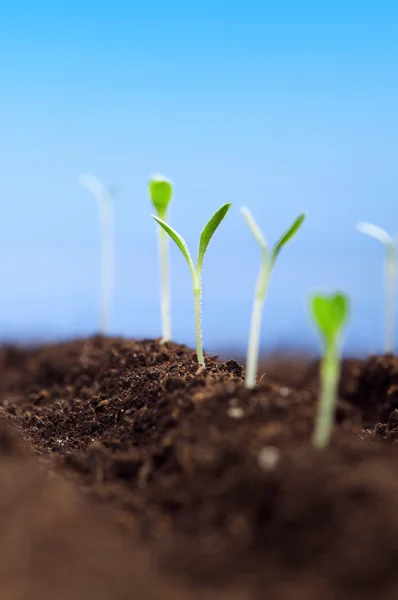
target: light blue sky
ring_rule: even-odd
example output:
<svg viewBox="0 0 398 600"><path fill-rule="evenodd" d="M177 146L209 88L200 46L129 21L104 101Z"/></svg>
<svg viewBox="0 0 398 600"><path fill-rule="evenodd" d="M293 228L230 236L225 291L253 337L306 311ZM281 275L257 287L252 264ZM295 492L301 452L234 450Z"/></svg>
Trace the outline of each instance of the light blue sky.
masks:
<svg viewBox="0 0 398 600"><path fill-rule="evenodd" d="M0 168L2 215L0 222L1 337L54 338L91 333L96 327L98 296L98 231L95 201L76 185L77 175L86 170L123 189L116 201L117 237L117 286L111 331L146 338L160 335L156 238L146 191L146 178L153 172L166 172L176 183L171 222L195 247L201 226L224 201L235 204L209 250L204 273L204 339L207 349L245 347L253 292L260 255L238 211L242 204L247 204L272 242L303 209L308 219L296 240L282 253L273 277L264 315L263 345L265 349L280 343L306 345L318 343L306 316L307 296L314 289L344 288L352 297L352 314L346 347L364 352L381 350L383 331L382 247L354 230L357 220L370 220L391 231L398 231L398 116L398 44L396 32L398 5L395 1L338 0L332 2L284 0L209 1L15 0L2 8L0 22L1 129ZM172 248L174 338L192 345L194 338L189 273L181 256Z"/></svg>

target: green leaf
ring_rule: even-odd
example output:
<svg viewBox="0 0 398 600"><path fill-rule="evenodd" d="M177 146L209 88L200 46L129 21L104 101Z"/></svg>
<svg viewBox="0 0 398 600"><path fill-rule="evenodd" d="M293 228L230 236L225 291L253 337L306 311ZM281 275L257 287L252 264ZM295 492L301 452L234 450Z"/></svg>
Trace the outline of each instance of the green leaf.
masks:
<svg viewBox="0 0 398 600"><path fill-rule="evenodd" d="M261 230L254 219L250 211L246 207L242 207L241 212L247 223L254 237L264 251L268 250L267 249L267 243L263 234Z"/></svg>
<svg viewBox="0 0 398 600"><path fill-rule="evenodd" d="M201 235L200 239L198 257L197 264L197 268L199 272L202 267L205 254L210 241L215 232L226 215L232 203L226 203L218 210L208 222L204 228Z"/></svg>
<svg viewBox="0 0 398 600"><path fill-rule="evenodd" d="M334 343L337 336L343 327L348 317L349 305L349 301L347 296L341 293L337 293L330 296L319 294L312 297L311 308L313 318L323 337L327 346Z"/></svg>
<svg viewBox="0 0 398 600"><path fill-rule="evenodd" d="M272 252L271 261L271 265L274 264L279 253L285 244L292 239L301 226L305 218L305 214L301 214L294 222L291 226L282 236L276 244Z"/></svg>
<svg viewBox="0 0 398 600"><path fill-rule="evenodd" d="M165 219L166 214L168 206L170 202L172 195L172 185L170 181L160 175L156 175L151 178L148 183L149 191L151 198L153 204L160 218Z"/></svg>
<svg viewBox="0 0 398 600"><path fill-rule="evenodd" d="M195 268L192 259L185 241L180 235L163 220L158 217L154 215L151 215L155 220L167 233L175 243L181 251L185 258L190 268L192 276L196 275L195 274Z"/></svg>

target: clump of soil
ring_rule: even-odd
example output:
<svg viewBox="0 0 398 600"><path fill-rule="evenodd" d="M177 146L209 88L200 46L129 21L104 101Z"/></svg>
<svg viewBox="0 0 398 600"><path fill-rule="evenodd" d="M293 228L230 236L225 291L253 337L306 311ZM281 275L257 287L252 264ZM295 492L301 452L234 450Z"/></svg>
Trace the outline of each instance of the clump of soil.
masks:
<svg viewBox="0 0 398 600"><path fill-rule="evenodd" d="M253 600L267 597L284 600L355 599L398 598L398 448L398 361L393 357L374 357L365 361L347 360L343 366L336 425L331 447L322 453L310 447L318 390L318 364L291 358L273 362L258 388L250 393L244 388L240 363L233 360L223 362L208 356L206 369L198 368L195 353L181 345L96 338L27 350L5 347L0 352L0 418L18 432L32 456L18 463L21 475L41 471L36 487L21 492L25 500L17 519L36 520L34 537L38 560L35 575L25 574L40 599L64 597L45 589L47 572L41 567L41 519L28 511L36 502L34 494L41 490L42 507L55 515L46 528L56 540L64 534L56 529L60 520L69 540L60 544L69 551L51 556L54 563L74 573L83 553L94 556L92 566L85 571L86 590L78 571L70 579L75 587L66 598L122 598L128 587L132 598L187 598ZM10 528L16 518L15 507L6 504L2 514ZM66 486L78 499L78 505L56 486ZM78 537L91 530L88 547ZM11 460L0 455L0 490L2 463ZM141 588L134 597L132 579ZM8 548L0 546L0 558ZM62 579L54 579L62 587Z"/></svg>

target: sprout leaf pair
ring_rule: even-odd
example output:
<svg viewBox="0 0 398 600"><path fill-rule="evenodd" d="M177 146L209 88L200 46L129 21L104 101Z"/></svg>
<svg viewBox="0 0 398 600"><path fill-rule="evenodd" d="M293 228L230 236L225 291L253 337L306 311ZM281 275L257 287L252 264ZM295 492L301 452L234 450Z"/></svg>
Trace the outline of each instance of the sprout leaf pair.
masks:
<svg viewBox="0 0 398 600"><path fill-rule="evenodd" d="M182 236L176 231L163 219L158 216L152 215L162 229L166 232L179 248L185 259L189 267L192 279L194 298L194 308L197 356L199 364L205 366L202 341L201 305L202 285L202 270L204 257L207 249L212 237L229 210L231 203L226 203L212 217L202 231L200 238L199 248L196 265L194 263L186 243Z"/></svg>
<svg viewBox="0 0 398 600"><path fill-rule="evenodd" d="M244 206L241 211L254 237L261 247L262 253L262 261L257 281L251 319L251 323L248 346L245 383L246 387L250 389L255 387L258 367L258 363L260 339L261 323L263 307L272 269L281 250L294 236L301 226L305 218L305 214L301 214L281 237L275 245L270 254L269 254L266 240L261 230L248 209Z"/></svg>

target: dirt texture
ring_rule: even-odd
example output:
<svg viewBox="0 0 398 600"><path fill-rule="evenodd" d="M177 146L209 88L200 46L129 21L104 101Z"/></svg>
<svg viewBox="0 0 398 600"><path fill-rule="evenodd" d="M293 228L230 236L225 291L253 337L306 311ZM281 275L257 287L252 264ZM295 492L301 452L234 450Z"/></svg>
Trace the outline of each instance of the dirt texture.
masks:
<svg viewBox="0 0 398 600"><path fill-rule="evenodd" d="M334 434L330 447L322 452L312 449L311 440L318 393L318 361L289 356L266 361L266 372L257 389L250 392L243 387L243 369L237 361L207 357L206 369L198 368L195 353L183 346L98 337L28 350L4 346L0 351L0 495L2 535L0 539L0 587L2 600L49 599L225 600L274 600L398 599L398 433L398 360L391 356L344 360Z"/></svg>

